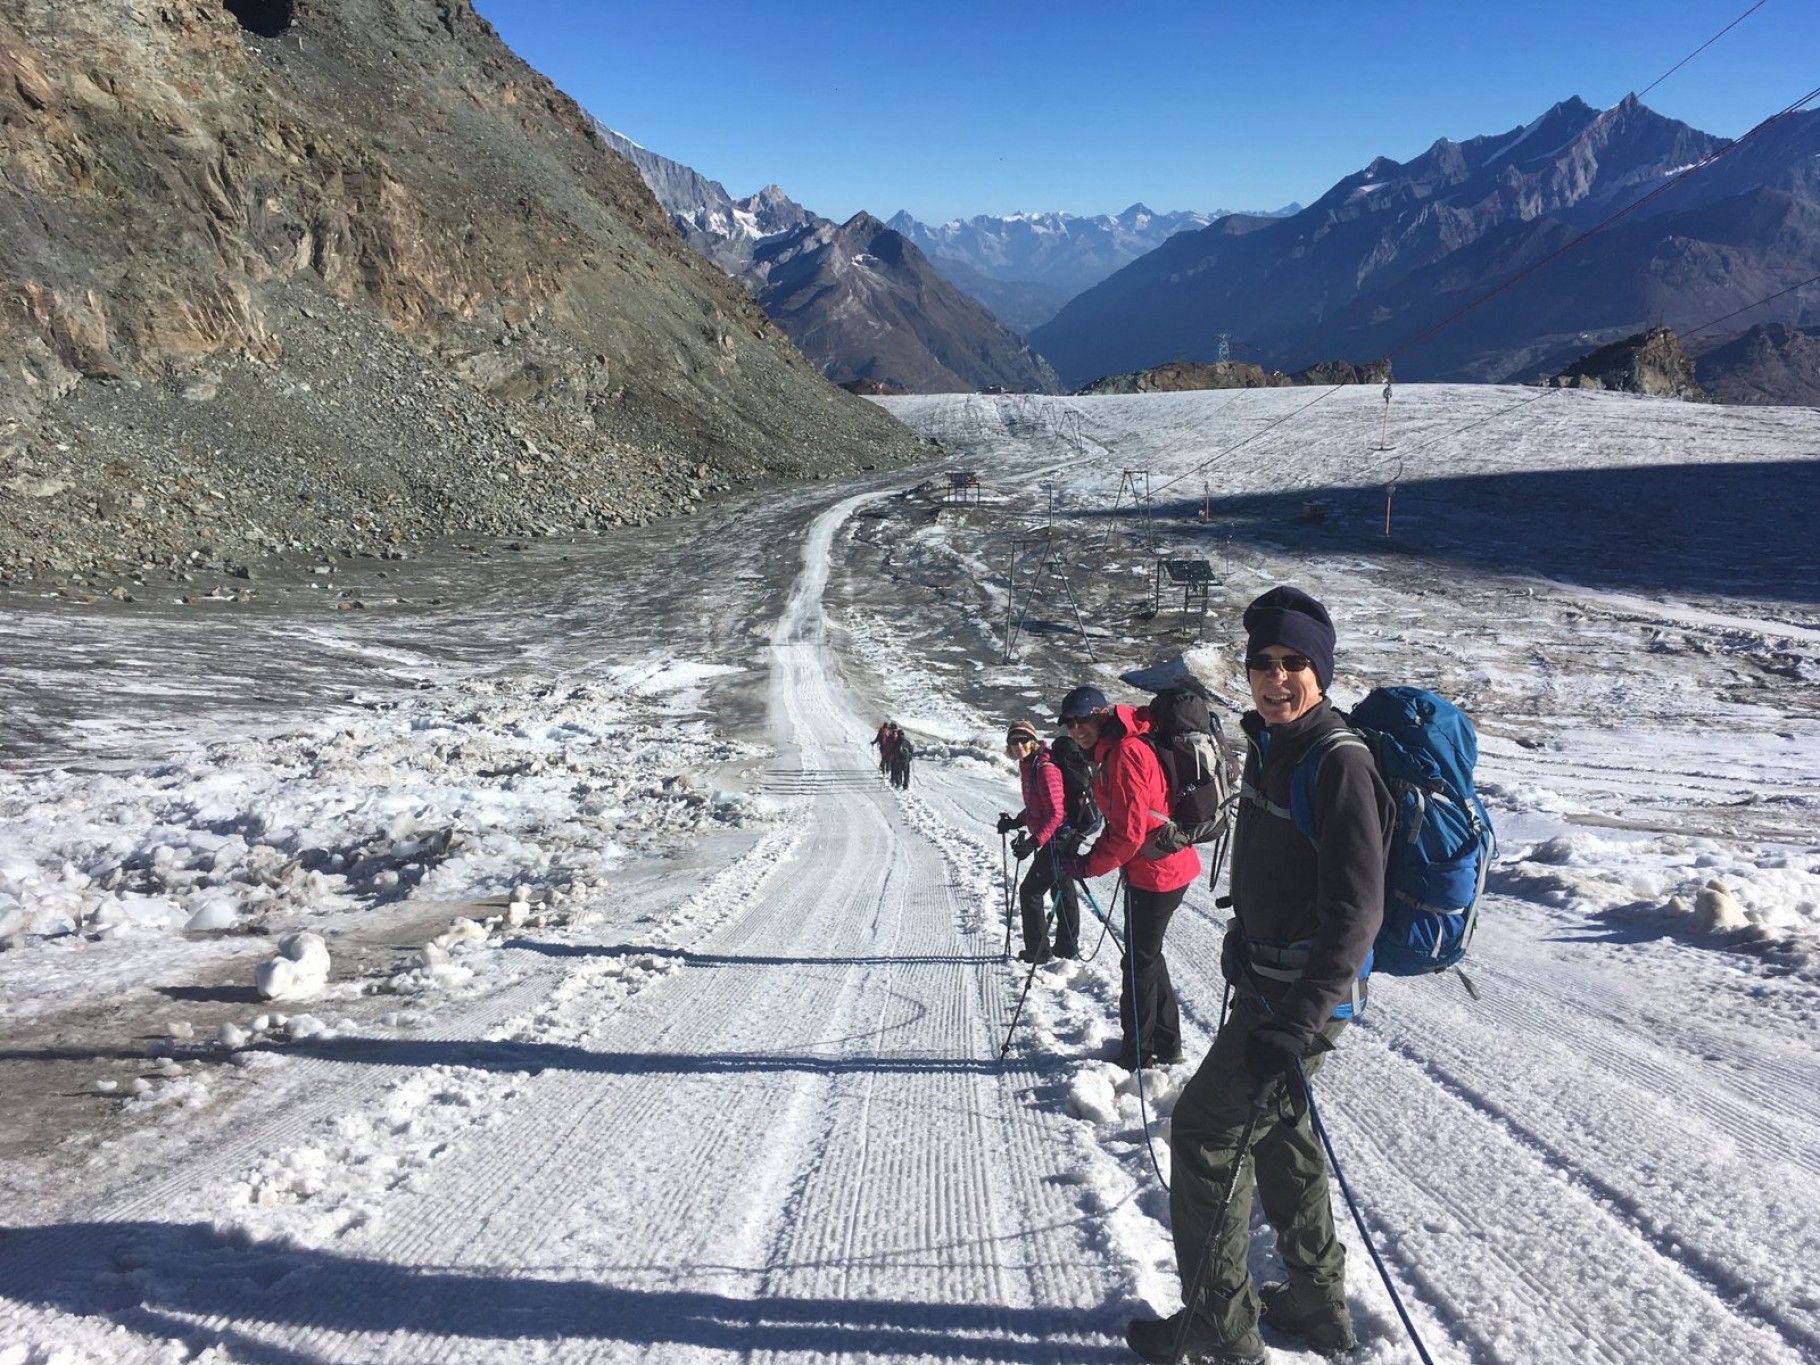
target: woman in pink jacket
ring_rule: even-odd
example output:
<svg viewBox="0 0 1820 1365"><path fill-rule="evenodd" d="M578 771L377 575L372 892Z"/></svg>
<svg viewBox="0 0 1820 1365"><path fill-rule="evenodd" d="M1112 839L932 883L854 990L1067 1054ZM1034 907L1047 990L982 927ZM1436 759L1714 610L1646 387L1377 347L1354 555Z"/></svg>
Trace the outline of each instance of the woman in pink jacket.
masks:
<svg viewBox="0 0 1820 1365"><path fill-rule="evenodd" d="M1060 722L1092 757L1098 771L1092 787L1106 825L1086 855L1061 860L1062 875L1071 878L1097 877L1121 869L1126 877L1127 931L1120 1014L1124 1035L1118 1064L1128 1069L1182 1060L1178 1009L1162 947L1169 920L1202 867L1193 845L1154 860L1141 852L1149 832L1168 819L1168 793L1162 767L1144 735L1150 723L1131 706L1112 707L1099 689L1080 686L1063 698Z"/></svg>
<svg viewBox="0 0 1820 1365"><path fill-rule="evenodd" d="M1018 761L1023 808L1018 815L1000 814L998 828L1001 834L1023 827L1012 846L1018 858L1033 858L1019 892L1024 944L1019 959L1035 963L1078 956L1079 896L1074 881L1061 879L1054 949L1049 944L1047 903L1057 883L1057 856L1074 851L1071 843L1056 843L1066 819L1065 788L1061 772L1030 722L1017 721L1008 728L1006 753Z"/></svg>

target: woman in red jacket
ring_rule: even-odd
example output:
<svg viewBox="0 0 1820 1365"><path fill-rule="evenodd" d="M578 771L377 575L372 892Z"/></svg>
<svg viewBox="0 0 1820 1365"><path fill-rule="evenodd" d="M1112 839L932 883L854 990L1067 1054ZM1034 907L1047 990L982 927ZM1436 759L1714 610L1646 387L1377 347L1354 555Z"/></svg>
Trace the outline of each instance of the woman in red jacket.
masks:
<svg viewBox="0 0 1820 1365"><path fill-rule="evenodd" d="M1127 936L1120 1005L1123 1039L1118 1064L1127 1069L1182 1060L1178 1009L1162 947L1168 923L1202 866L1192 845L1154 860L1141 851L1150 832L1169 818L1166 780L1156 754L1142 737L1150 723L1131 706L1112 707L1099 689L1080 686L1063 698L1060 723L1091 756L1098 770L1092 788L1106 824L1087 854L1061 860L1064 877L1097 877L1121 869L1126 879Z"/></svg>

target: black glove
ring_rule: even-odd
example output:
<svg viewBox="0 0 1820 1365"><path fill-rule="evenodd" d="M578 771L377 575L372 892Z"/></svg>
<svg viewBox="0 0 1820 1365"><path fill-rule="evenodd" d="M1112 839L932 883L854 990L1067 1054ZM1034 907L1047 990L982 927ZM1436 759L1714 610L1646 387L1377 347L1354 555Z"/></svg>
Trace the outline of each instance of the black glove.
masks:
<svg viewBox="0 0 1820 1365"><path fill-rule="evenodd" d="M996 829L998 833L1002 836L1011 832L1019 827L1021 823L1020 818L1001 812L998 817Z"/></svg>
<svg viewBox="0 0 1820 1365"><path fill-rule="evenodd" d="M1249 985L1249 957L1248 946L1243 934L1236 926L1229 928L1223 941L1220 962L1221 974L1226 981L1237 988Z"/></svg>
<svg viewBox="0 0 1820 1365"><path fill-rule="evenodd" d="M1019 860L1029 857L1036 849L1036 841L1027 833L1020 833L1011 841L1011 850L1014 857Z"/></svg>
<svg viewBox="0 0 1820 1365"><path fill-rule="evenodd" d="M1263 1099L1278 1081L1284 1081L1292 1098L1301 1094L1301 1063L1307 1044L1298 1034L1280 1024L1264 1023L1246 1038L1244 1055L1246 1067L1253 1083L1253 1099Z"/></svg>

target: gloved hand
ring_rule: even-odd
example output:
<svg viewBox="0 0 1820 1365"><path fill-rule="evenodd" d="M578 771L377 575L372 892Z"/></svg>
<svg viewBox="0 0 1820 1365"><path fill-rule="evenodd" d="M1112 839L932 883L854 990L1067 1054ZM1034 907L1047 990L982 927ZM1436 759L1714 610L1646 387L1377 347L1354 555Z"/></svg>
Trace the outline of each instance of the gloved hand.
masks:
<svg viewBox="0 0 1820 1365"><path fill-rule="evenodd" d="M1028 857L1035 851L1036 843L1033 837L1027 833L1020 833L1012 839L1010 847L1013 856L1020 861Z"/></svg>
<svg viewBox="0 0 1820 1365"><path fill-rule="evenodd" d="M1083 881L1087 877L1085 861L1079 854L1063 854L1057 858L1057 870L1062 879L1070 881Z"/></svg>
<svg viewBox="0 0 1820 1365"><path fill-rule="evenodd" d="M1019 827L1021 823L1019 818L1010 814L1001 812L998 817L996 831L1002 836L1011 832Z"/></svg>
<svg viewBox="0 0 1820 1365"><path fill-rule="evenodd" d="M1248 972L1249 956L1247 943L1241 931L1235 925L1228 929L1222 944L1220 967L1223 978L1231 985L1241 987L1248 985Z"/></svg>
<svg viewBox="0 0 1820 1365"><path fill-rule="evenodd" d="M1244 1055L1246 1068L1253 1082L1253 1097L1261 1100L1278 1081L1284 1081L1292 1095L1301 1094L1301 1075L1300 1064L1306 1050L1306 1043L1297 1033L1279 1024L1265 1022L1246 1038Z"/></svg>

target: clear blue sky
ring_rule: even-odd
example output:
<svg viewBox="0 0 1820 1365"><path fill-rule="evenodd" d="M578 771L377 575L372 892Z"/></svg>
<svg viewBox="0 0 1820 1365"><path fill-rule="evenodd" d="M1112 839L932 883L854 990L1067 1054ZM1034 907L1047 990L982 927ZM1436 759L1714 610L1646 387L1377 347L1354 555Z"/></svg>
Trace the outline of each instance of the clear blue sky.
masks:
<svg viewBox="0 0 1820 1365"><path fill-rule="evenodd" d="M815 0L603 3L598 0L475 0L476 7L516 52L613 129L746 195L773 181L811 210L839 221L864 208L883 218L903 208L925 222L1018 211L1116 212L1139 200L1158 210L1269 209L1312 199L1380 154L1407 161L1442 136L1458 141L1523 125L1570 95L1602 108L1650 84L1748 9L1755 0L1602 0L1578 6L1419 0L1134 4L1119 0L831 5ZM1820 0L1769 0L1645 98L1651 108L1713 134L1734 137L1820 84Z"/></svg>

